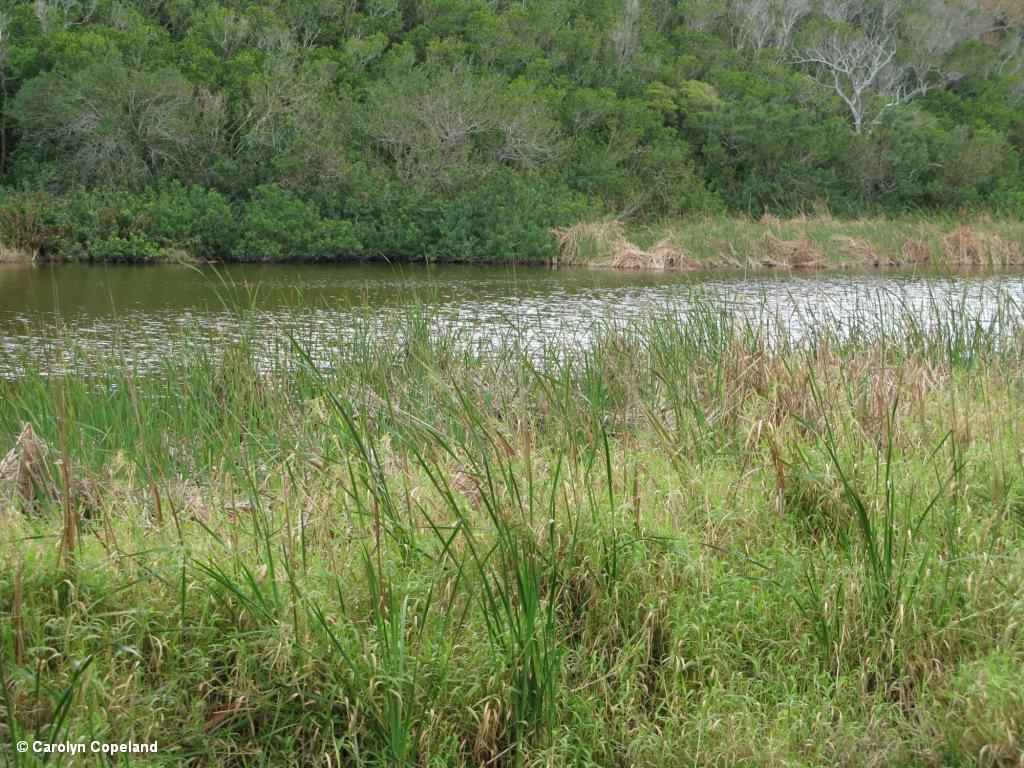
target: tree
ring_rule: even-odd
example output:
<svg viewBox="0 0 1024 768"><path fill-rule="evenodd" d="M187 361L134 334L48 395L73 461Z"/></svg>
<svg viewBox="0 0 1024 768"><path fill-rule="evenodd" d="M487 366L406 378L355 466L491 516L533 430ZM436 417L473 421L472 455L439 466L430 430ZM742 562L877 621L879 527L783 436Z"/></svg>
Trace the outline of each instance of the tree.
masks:
<svg viewBox="0 0 1024 768"><path fill-rule="evenodd" d="M7 13L0 13L0 95L4 101L0 109L0 175L5 172L7 157L7 102L10 97L9 87L10 73L10 63L12 54L9 28L10 24L10 19Z"/></svg>
<svg viewBox="0 0 1024 768"><path fill-rule="evenodd" d="M307 189L320 185L341 186L348 161L345 142L349 137L352 119L350 110L345 110L333 91L333 66L327 61L304 63L300 58L289 54L280 53L266 59L260 70L248 78L245 94L233 127L234 144L244 165L248 168L270 171L270 180L283 183L292 188ZM262 173L257 175L257 182L267 180Z"/></svg>
<svg viewBox="0 0 1024 768"><path fill-rule="evenodd" d="M148 72L129 69L119 61L109 60L73 73L50 72L26 82L13 101L10 109L21 129L21 151L29 153L25 161L59 162L64 175L84 184L123 183L144 177L172 173L186 166L195 143L194 131L199 115L192 87L178 72L169 68Z"/></svg>
<svg viewBox="0 0 1024 768"><path fill-rule="evenodd" d="M860 134L866 125L870 128L878 124L889 109L910 100L922 91L921 85L911 84L905 67L896 61L896 44L891 33L878 34L859 30L833 29L804 46L795 57L796 63L806 66L814 80L838 95L849 110L855 133Z"/></svg>
<svg viewBox="0 0 1024 768"><path fill-rule="evenodd" d="M348 18L354 11L357 3L352 0L274 0L270 6L288 26L295 40L304 48L311 48L319 44L336 40L344 30Z"/></svg>
<svg viewBox="0 0 1024 768"><path fill-rule="evenodd" d="M611 31L610 38L614 55L617 75L621 78L631 65L641 46L640 35L641 9L640 0L624 0L621 16Z"/></svg>
<svg viewBox="0 0 1024 768"><path fill-rule="evenodd" d="M974 3L969 0L931 0L921 4L907 15L903 28L907 43L907 63L922 94L935 85L947 85L961 78L965 73L956 67L951 57L958 47L969 41L978 39L992 29L993 19Z"/></svg>
<svg viewBox="0 0 1024 768"><path fill-rule="evenodd" d="M399 178L403 183L420 179L436 190L457 187L473 179L483 178L499 165L508 165L528 171L556 154L558 141L553 124L529 87L513 87L492 76L478 75L464 65L449 69L415 70L390 77L372 89L362 117L362 129L372 144L392 163Z"/></svg>
<svg viewBox="0 0 1024 768"><path fill-rule="evenodd" d="M45 35L58 28L62 30L74 25L87 23L98 8L98 0L34 0L33 10L42 30Z"/></svg>
<svg viewBox="0 0 1024 768"><path fill-rule="evenodd" d="M798 22L812 10L810 0L737 0L735 7L735 16L734 23L741 46L759 51L768 46L784 49L788 47L790 39Z"/></svg>

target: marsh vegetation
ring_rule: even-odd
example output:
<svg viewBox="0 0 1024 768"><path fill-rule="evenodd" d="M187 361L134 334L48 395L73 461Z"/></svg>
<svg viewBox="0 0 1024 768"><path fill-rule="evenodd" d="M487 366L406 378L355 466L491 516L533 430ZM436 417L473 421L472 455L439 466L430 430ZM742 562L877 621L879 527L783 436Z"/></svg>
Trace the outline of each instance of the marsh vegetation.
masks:
<svg viewBox="0 0 1024 768"><path fill-rule="evenodd" d="M768 213L756 220L748 217L696 217L664 223L629 224L613 219L586 221L554 230L558 243L558 255L553 263L644 270L728 269L798 269L888 267L1010 267L1024 264L1024 227L1017 221L981 217L969 221L944 216L887 218L882 217L841 220L826 214L780 219Z"/></svg>
<svg viewBox="0 0 1024 768"><path fill-rule="evenodd" d="M1004 297L984 320L964 305L945 321L924 324L916 311L894 309L880 331L860 334L824 317L815 332L796 338L769 316L752 323L696 298L689 314L636 319L599 329L587 350L526 343L513 325L486 351L456 327L439 333L427 309L406 308L383 337L355 337L323 358L287 336L267 356L259 325L215 348L186 337L148 373L65 339L65 374L36 370L0 383L3 507L0 571L1 739L156 739L167 762L228 765L1013 765L1024 754L1024 558L1023 330L1020 307Z"/></svg>

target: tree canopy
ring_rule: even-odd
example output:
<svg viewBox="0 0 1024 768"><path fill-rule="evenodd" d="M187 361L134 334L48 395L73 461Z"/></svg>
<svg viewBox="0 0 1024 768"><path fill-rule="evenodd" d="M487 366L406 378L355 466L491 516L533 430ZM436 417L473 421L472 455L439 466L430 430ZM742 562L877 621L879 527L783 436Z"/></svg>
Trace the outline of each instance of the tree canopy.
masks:
<svg viewBox="0 0 1024 768"><path fill-rule="evenodd" d="M707 212L792 213L824 207L838 213L971 208L1024 216L1024 10L1017 0L206 0L35 0L0 4L0 176L4 235L66 256L129 257L134 247L184 247L206 256L280 259L305 247L307 257L530 258L551 245L541 234L553 225L591 214L644 220ZM223 222L211 227L209 217L222 209Z"/></svg>

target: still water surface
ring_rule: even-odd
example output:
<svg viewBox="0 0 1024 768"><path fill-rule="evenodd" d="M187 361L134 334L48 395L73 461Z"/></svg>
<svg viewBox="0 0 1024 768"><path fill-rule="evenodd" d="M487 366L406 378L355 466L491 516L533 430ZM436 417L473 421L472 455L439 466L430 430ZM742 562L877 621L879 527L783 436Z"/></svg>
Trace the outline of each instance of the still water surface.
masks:
<svg viewBox="0 0 1024 768"><path fill-rule="evenodd" d="M248 306L247 322L256 322L269 338L297 328L316 345L340 344L362 324L382 320L418 303L430 306L431 322L467 329L482 342L513 326L529 340L585 341L593 324L664 312L684 315L698 296L755 320L768 315L800 334L825 317L850 323L860 334L898 307L910 307L933 320L954 308L984 318L999 304L1024 307L1024 272L890 271L647 273L602 270L449 266L329 265L236 265L219 267L37 266L0 264L0 356L37 358L52 346L55 326L65 335L97 349L114 348L142 362L172 342L175 328L198 328L211 338L230 337L238 328L238 304Z"/></svg>

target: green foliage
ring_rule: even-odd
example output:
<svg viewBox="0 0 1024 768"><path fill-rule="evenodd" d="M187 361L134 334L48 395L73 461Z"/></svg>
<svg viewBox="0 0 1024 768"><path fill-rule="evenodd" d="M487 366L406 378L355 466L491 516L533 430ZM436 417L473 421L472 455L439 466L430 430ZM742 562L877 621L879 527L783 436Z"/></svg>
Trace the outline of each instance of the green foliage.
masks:
<svg viewBox="0 0 1024 768"><path fill-rule="evenodd" d="M275 261L286 259L327 260L356 257L362 249L354 234L352 224L348 221L324 218L313 205L303 201L274 185L258 187L241 207L239 219L239 236L230 248L232 257L241 260Z"/></svg>
<svg viewBox="0 0 1024 768"><path fill-rule="evenodd" d="M150 72L131 69L115 58L78 69L48 72L27 82L7 107L19 124L22 136L17 152L19 175L30 175L33 169L51 167L58 170L62 179L85 184L129 184L138 180L183 173L199 143L201 134L196 129L199 116L191 85L173 69L163 68Z"/></svg>
<svg viewBox="0 0 1024 768"><path fill-rule="evenodd" d="M141 207L147 234L166 246L182 249L195 258L206 259L216 259L229 252L239 235L239 224L228 200L216 191L197 186L186 187L176 181L163 186L150 196Z"/></svg>
<svg viewBox="0 0 1024 768"><path fill-rule="evenodd" d="M475 0L351 3L331 1L179 0L137 3L41 0L0 10L0 183L21 191L6 214L23 236L47 253L123 254L132 234L119 224L110 248L91 246L108 236L75 229L83 217L60 209L81 198L78 190L129 189L139 200L124 201L157 249L180 248L199 258L485 258L547 258L540 233L585 197L591 214L639 222L713 212L787 214L824 206L841 213L868 213L969 208L1007 215L1018 210L1024 131L1024 19L1013 4L991 0L898 0L895 6L858 0L821 14L819 6L794 0L720 0L679 4L625 0L535 0L504 5ZM888 61L863 92L853 94L828 73L829 44ZM258 188L275 189L284 211L260 211L269 195ZM523 209L484 213L485 200ZM546 180L532 198L523 189L541 178ZM243 220L254 228L240 241Z"/></svg>
<svg viewBox="0 0 1024 768"><path fill-rule="evenodd" d="M43 254L53 253L62 243L62 213L54 196L44 191L19 194L12 190L3 187L0 205L0 232L5 243L12 247Z"/></svg>
<svg viewBox="0 0 1024 768"><path fill-rule="evenodd" d="M570 224L584 214L585 208L579 197L561 185L542 177L522 176L507 172L495 176L469 190L446 206L440 222L438 239L431 249L431 257L444 261L551 262L557 254L556 242L551 227Z"/></svg>

